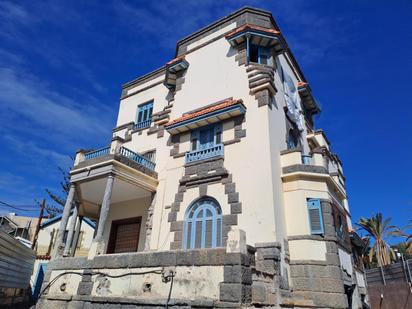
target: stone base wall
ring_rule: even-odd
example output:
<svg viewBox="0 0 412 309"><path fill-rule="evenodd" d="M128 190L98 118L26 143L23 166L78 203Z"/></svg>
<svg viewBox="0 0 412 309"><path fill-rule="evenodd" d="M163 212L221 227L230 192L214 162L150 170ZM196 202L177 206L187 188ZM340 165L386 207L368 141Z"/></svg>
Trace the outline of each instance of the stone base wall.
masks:
<svg viewBox="0 0 412 309"><path fill-rule="evenodd" d="M302 300L310 300L307 305L314 308L348 308L347 298L344 292L344 286L341 277L341 270L339 266L319 263L309 264L307 260L303 263L299 262L296 263L292 262L290 266L291 276L291 280L293 287L292 297L297 301Z"/></svg>
<svg viewBox="0 0 412 309"><path fill-rule="evenodd" d="M115 308L162 307L166 304L171 282L163 280L170 272L174 273L172 294L169 303L169 307L198 308L237 308L254 305L275 307L279 302L280 248L279 243L268 243L248 248L246 253L232 253L223 248L217 249L182 250L159 252L96 256L92 261L82 258L60 258L49 263L43 288L50 282L54 282L40 298L36 308Z"/></svg>
<svg viewBox="0 0 412 309"><path fill-rule="evenodd" d="M281 243L274 242L257 244L253 247L248 246L244 252L229 252L225 248L169 251L97 256L91 261L84 258L59 258L49 263L43 287L58 275L63 274L46 291L41 297L36 307L41 309L62 308L164 308L167 302L171 282L163 279L174 273L172 292L168 307L175 308L234 308L267 307L278 308L282 307L295 308L348 308L335 242L328 242L328 256L326 261L290 261L290 283L287 274L281 274Z"/></svg>

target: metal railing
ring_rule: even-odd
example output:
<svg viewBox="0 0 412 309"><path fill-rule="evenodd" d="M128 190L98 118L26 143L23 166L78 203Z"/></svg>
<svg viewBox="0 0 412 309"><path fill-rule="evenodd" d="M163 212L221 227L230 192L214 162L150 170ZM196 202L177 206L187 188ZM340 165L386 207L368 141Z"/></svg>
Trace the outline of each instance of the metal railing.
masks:
<svg viewBox="0 0 412 309"><path fill-rule="evenodd" d="M149 127L150 127L152 120L153 119L147 119L149 120L142 121L135 124L134 129L141 130L139 129L143 129Z"/></svg>
<svg viewBox="0 0 412 309"><path fill-rule="evenodd" d="M224 148L223 144L218 144L212 147L200 150L191 151L186 153L185 158L186 163L189 163L195 161L202 160L210 158L217 156L223 156L224 154Z"/></svg>
<svg viewBox="0 0 412 309"><path fill-rule="evenodd" d="M106 147L95 150L85 153L85 160L87 160L103 156L109 154L110 150L110 146Z"/></svg>
<svg viewBox="0 0 412 309"><path fill-rule="evenodd" d="M151 161L139 154L134 152L127 148L123 147L121 147L120 150L120 154L144 166L151 170L154 170L155 168L155 163Z"/></svg>

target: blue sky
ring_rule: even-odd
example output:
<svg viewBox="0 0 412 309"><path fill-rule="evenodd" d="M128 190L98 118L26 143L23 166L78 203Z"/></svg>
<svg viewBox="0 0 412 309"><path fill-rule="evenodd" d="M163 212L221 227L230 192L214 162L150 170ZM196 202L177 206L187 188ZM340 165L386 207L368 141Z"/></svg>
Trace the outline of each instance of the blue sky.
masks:
<svg viewBox="0 0 412 309"><path fill-rule="evenodd" d="M161 66L173 57L177 40L245 5L266 9L272 12L311 85L314 94L321 104L323 110L315 126L324 129L332 143L333 150L338 153L343 161L351 210L355 221L361 216L369 216L378 211L392 217L395 224L405 225L412 215L412 110L411 106L412 38L412 1L292 1L147 1L143 2L109 1L0 1L0 141L1 145L0 200L16 205L34 205L33 200L44 198L44 187L58 192L61 178L57 166L68 167L76 149L97 147L108 144L116 120L121 84Z"/></svg>

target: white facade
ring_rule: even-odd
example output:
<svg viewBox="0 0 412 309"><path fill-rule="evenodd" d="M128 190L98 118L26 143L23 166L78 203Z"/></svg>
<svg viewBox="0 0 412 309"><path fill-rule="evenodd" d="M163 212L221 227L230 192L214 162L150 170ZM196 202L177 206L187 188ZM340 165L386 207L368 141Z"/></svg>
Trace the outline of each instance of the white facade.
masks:
<svg viewBox="0 0 412 309"><path fill-rule="evenodd" d="M88 261L109 260L111 254L128 252L130 259L167 254L195 254L188 249L204 249L204 260L193 257L188 265L176 263L177 297L191 299L208 297L213 301L230 301L260 305L286 305L290 306L344 308L348 306L347 297L362 271L352 265L351 223L341 163L336 154L332 153L324 132L314 128L312 115L319 111L308 84L270 13L256 9L244 8L178 42L175 58L163 67L123 86L117 122L110 147L91 152L79 152L71 174L72 188L77 193L79 214L98 221L98 228L88 256ZM229 244L236 246L235 253L244 256L256 255L256 268L251 271L250 280L241 281L240 287L228 279L227 266L216 266L216 256L233 252ZM131 281L116 279L116 286L123 288L102 291L101 282L93 281L90 296L122 296L132 298L141 293ZM150 299L166 297L167 293L156 294L147 290L152 286L159 290L159 278L151 274L137 284L146 286L143 296ZM195 281L209 272L213 273L202 288L188 289L184 282ZM85 283L73 278L68 294L76 294ZM120 256L117 269L99 267L110 273L124 273ZM287 291L291 295L279 301L279 289ZM263 272L272 278L276 284L265 281L260 277ZM62 271L59 267L50 276L55 277ZM234 295L236 289L241 289L238 300ZM246 235L246 243L238 242ZM60 293L57 286L52 293ZM203 210L205 216L197 217ZM129 255L141 251L145 253Z"/></svg>

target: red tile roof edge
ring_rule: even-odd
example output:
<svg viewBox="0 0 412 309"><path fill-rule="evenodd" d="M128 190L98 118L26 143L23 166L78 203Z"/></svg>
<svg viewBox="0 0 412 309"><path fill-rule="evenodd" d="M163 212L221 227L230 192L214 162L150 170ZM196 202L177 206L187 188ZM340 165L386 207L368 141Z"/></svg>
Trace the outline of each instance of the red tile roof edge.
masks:
<svg viewBox="0 0 412 309"><path fill-rule="evenodd" d="M181 60L184 60L185 59L185 55L181 55L181 56L175 58L166 63L166 65L170 65Z"/></svg>
<svg viewBox="0 0 412 309"><path fill-rule="evenodd" d="M206 108L192 113L186 114L178 118L168 122L165 126L170 126L177 123L187 120L216 111L225 108L239 103L243 103L243 100L239 99L235 100L233 99L229 99Z"/></svg>
<svg viewBox="0 0 412 309"><path fill-rule="evenodd" d="M245 24L245 25L239 27L230 32L225 36L226 38L234 35L248 29L261 31L274 34L280 34L280 32L274 29L268 28L263 27L249 24Z"/></svg>

